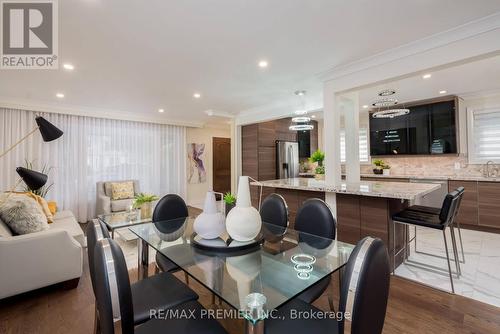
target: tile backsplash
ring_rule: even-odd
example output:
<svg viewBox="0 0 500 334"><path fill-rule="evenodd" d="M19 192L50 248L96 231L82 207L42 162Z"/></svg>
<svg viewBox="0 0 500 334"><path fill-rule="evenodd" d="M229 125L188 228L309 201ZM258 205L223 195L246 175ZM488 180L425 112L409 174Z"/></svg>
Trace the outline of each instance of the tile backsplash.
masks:
<svg viewBox="0 0 500 334"><path fill-rule="evenodd" d="M426 156L404 157L399 157L395 158L391 157L386 157L382 159L391 166L391 175L401 175L430 176L483 176L483 165L469 164L468 161L467 156L463 155L458 156ZM368 174L373 173L373 165L361 165L361 174ZM455 164L460 163L460 169L455 169ZM498 168L497 164L494 168Z"/></svg>

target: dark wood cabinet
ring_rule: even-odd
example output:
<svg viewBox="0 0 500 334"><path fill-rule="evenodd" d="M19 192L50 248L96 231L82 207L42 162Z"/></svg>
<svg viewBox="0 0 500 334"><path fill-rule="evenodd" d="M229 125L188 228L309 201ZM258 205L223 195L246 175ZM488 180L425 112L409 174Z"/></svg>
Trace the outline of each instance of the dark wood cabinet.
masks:
<svg viewBox="0 0 500 334"><path fill-rule="evenodd" d="M462 225L478 225L478 181L454 181L449 181L449 190L450 192L460 187L464 187L464 194L460 205L459 212L457 217L457 221Z"/></svg>
<svg viewBox="0 0 500 334"><path fill-rule="evenodd" d="M338 194L336 195L337 211L337 239L341 241L353 244L357 243L361 238L360 210L359 203L359 196Z"/></svg>
<svg viewBox="0 0 500 334"><path fill-rule="evenodd" d="M485 227L500 228L500 182L478 182L478 209L479 225Z"/></svg>

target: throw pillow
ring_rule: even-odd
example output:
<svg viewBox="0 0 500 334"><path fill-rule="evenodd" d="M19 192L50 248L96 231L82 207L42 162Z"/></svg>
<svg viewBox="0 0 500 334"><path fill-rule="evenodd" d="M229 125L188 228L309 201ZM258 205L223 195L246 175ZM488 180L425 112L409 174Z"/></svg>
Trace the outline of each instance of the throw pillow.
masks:
<svg viewBox="0 0 500 334"><path fill-rule="evenodd" d="M0 199L0 219L7 224L14 234L25 234L47 230L49 227L47 222L47 218L35 199L21 194L11 193L13 194L4 194Z"/></svg>
<svg viewBox="0 0 500 334"><path fill-rule="evenodd" d="M55 214L57 211L57 203L54 201L48 201L47 203L50 211L52 215L56 215Z"/></svg>
<svg viewBox="0 0 500 334"><path fill-rule="evenodd" d="M129 182L123 182L111 183L112 191L112 200L129 199L134 197L134 186L132 181L127 181Z"/></svg>

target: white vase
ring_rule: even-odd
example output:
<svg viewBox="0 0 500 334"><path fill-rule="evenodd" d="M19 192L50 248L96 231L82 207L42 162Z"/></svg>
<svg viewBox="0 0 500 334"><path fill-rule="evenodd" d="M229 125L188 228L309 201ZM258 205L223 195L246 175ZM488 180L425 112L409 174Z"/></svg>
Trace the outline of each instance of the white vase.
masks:
<svg viewBox="0 0 500 334"><path fill-rule="evenodd" d="M262 223L261 217L259 213L255 208L251 206L250 190L249 185L249 180L248 176L240 176L239 181L236 205L228 214L226 220L226 229L231 238L237 241L249 241L255 238L259 233L261 229Z"/></svg>
<svg viewBox="0 0 500 334"><path fill-rule="evenodd" d="M383 175L388 176L390 175L390 169L383 169Z"/></svg>
<svg viewBox="0 0 500 334"><path fill-rule="evenodd" d="M193 227L194 231L201 237L205 239L214 239L219 237L225 230L224 219L224 215L217 210L215 195L213 192L207 192L203 211L195 220Z"/></svg>

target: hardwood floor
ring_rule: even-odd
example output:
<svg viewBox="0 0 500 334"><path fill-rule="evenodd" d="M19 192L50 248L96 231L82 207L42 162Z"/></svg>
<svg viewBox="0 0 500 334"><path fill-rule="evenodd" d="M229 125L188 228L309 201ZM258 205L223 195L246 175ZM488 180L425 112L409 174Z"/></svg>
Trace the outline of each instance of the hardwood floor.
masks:
<svg viewBox="0 0 500 334"><path fill-rule="evenodd" d="M457 295L453 295L426 287L394 276L391 281L391 287L388 307L384 330L384 334L418 333L437 334L457 333L461 334L470 333L486 334L500 333L500 309L492 306ZM87 262L84 262L84 273L77 289L67 290L56 287L50 287L0 301L0 333L16 333L65 334L69 333L82 334L92 333L93 328L94 302ZM190 279L190 287L200 295L200 302L206 307L210 307L211 301L211 294L195 281ZM231 333L244 333L242 321L230 320L223 321L224 327ZM314 304L322 309L328 310L327 296L323 296ZM334 276L331 289L338 295L338 284ZM130 270L131 281L136 280L136 270ZM179 279L183 280L183 274L177 274Z"/></svg>

